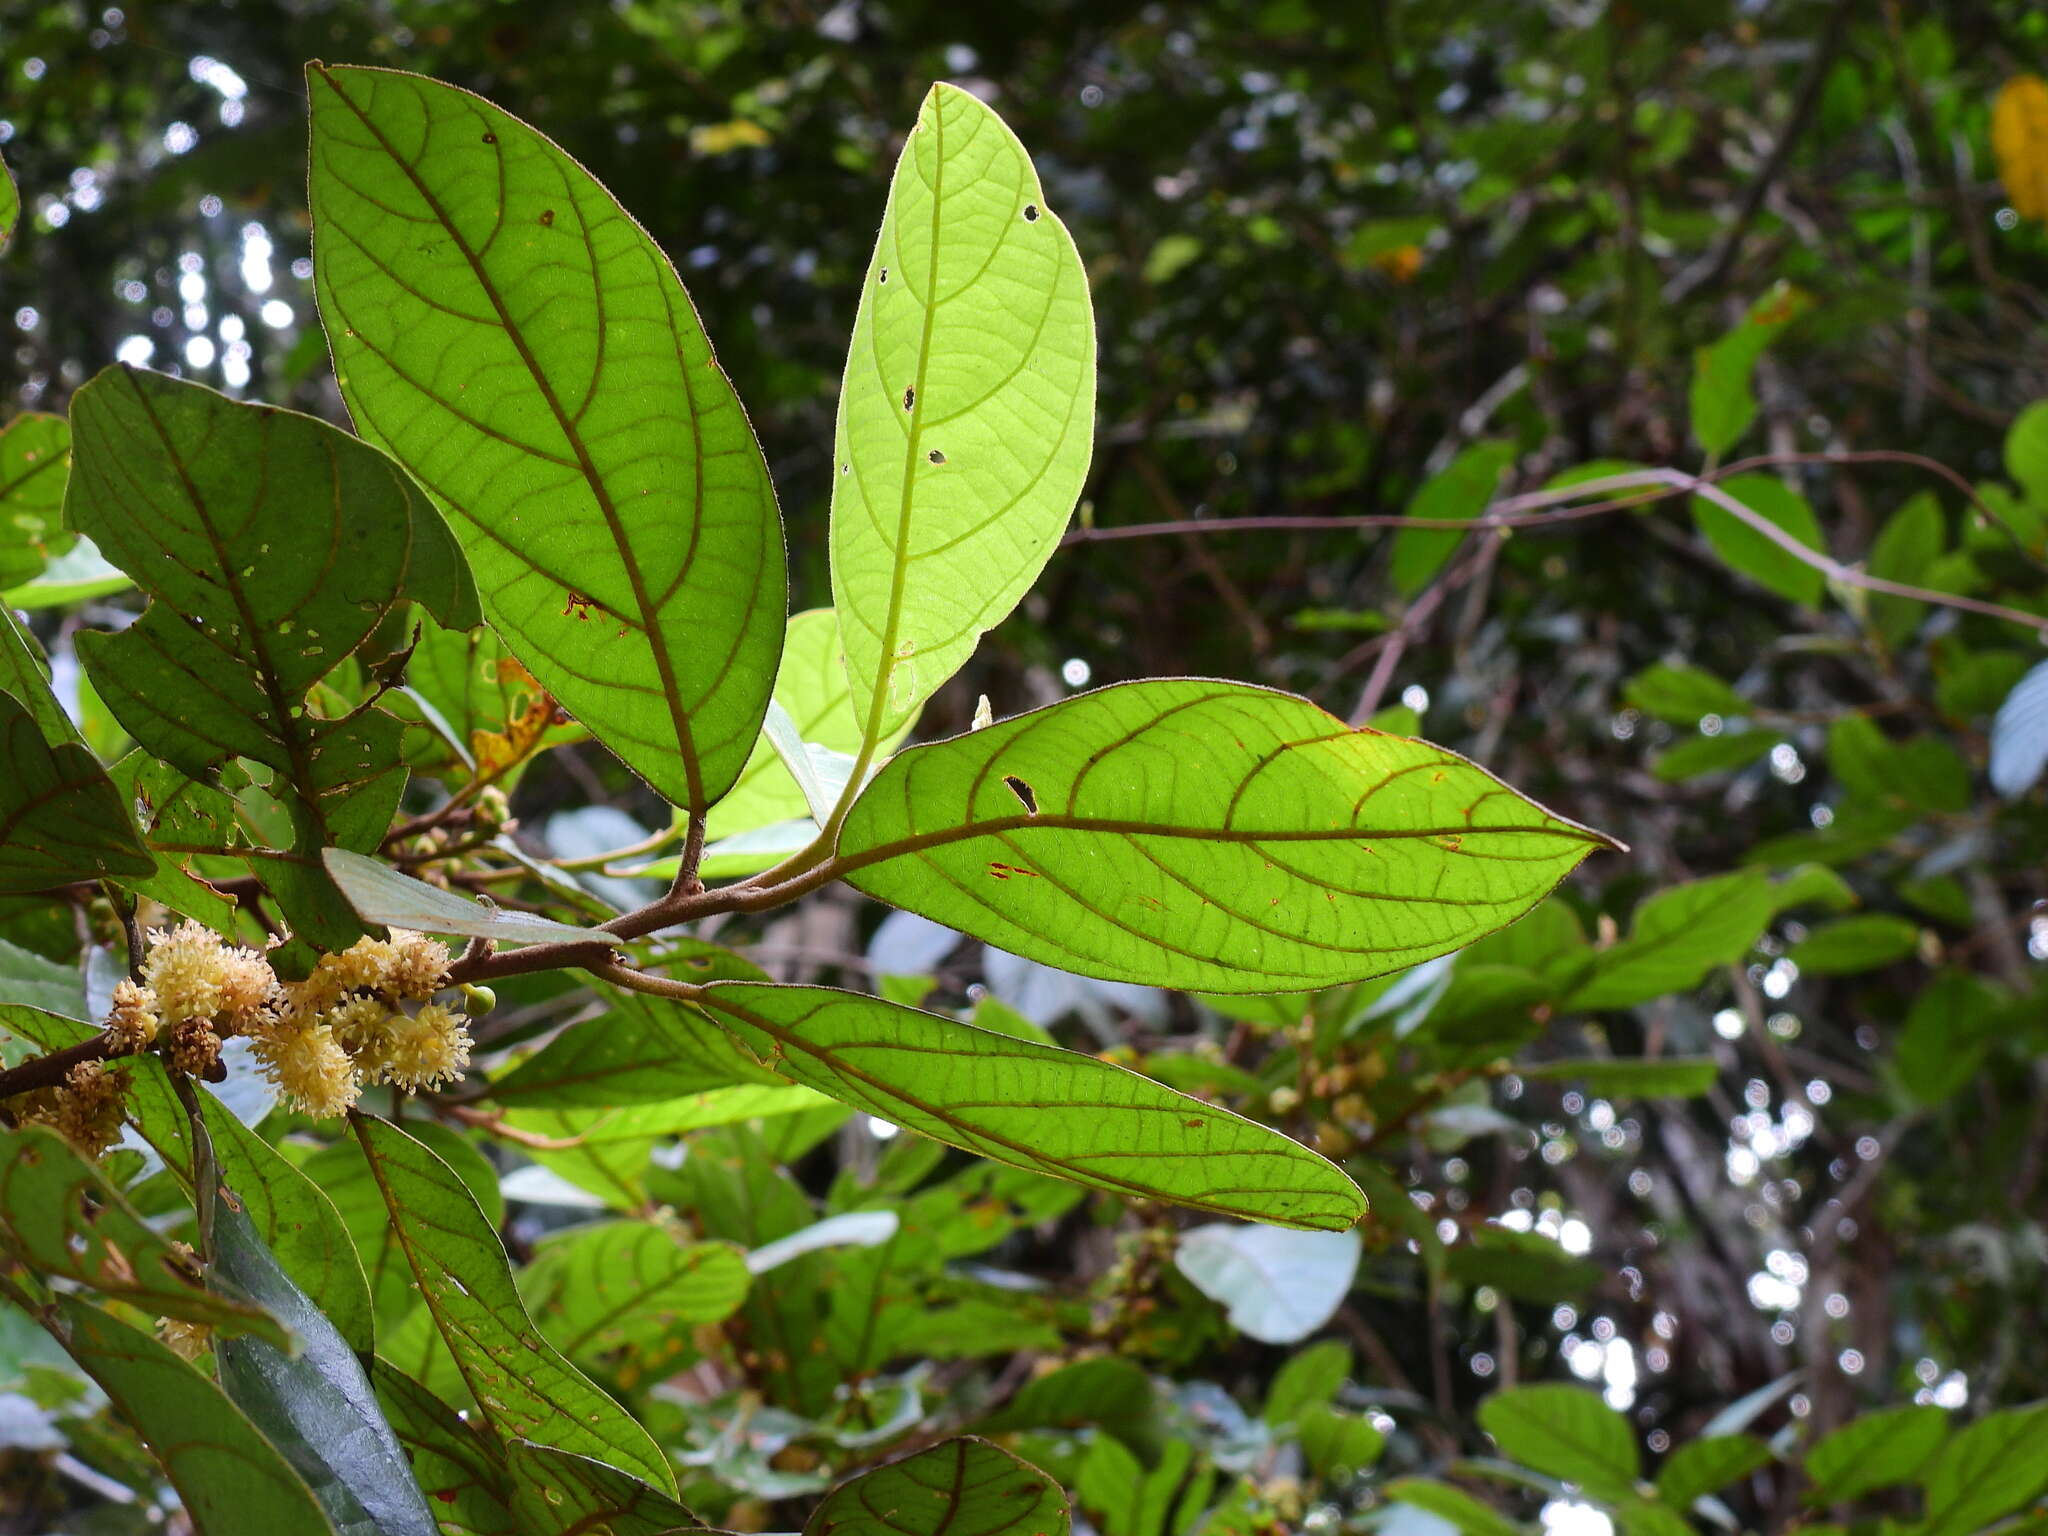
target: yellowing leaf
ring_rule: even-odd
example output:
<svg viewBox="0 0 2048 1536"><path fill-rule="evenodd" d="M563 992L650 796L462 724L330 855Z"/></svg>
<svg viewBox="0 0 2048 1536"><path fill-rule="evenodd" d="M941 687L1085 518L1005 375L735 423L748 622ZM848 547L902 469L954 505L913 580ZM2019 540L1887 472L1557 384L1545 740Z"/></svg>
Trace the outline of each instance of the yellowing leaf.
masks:
<svg viewBox="0 0 2048 1536"><path fill-rule="evenodd" d="M1991 137L2000 177L2014 210L2023 217L2048 223L2048 82L2035 75L2019 75L2007 81L1998 92L1993 109Z"/></svg>

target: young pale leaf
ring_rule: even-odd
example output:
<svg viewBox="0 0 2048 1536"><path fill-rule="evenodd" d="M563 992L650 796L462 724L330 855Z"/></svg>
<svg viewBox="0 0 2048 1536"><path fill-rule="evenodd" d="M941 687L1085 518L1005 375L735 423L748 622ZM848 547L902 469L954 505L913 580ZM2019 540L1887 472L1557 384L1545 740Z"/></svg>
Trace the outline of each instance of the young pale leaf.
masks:
<svg viewBox="0 0 2048 1536"><path fill-rule="evenodd" d="M1161 1086L1138 1074L1086 1055L994 1033L869 996L818 987L718 982L703 995L708 1011L776 1071L873 1115L999 1162L1135 1197L1161 1199L1229 1215L1308 1228L1344 1230L1365 1212L1365 1199L1336 1166L1276 1131Z"/></svg>
<svg viewBox="0 0 2048 1536"><path fill-rule="evenodd" d="M157 865L142 843L127 807L104 769L85 746L68 740L52 746L29 708L10 693L0 692L0 894L29 893L81 881L154 875Z"/></svg>
<svg viewBox="0 0 2048 1536"><path fill-rule="evenodd" d="M62 507L70 460L70 429L64 417L34 412L17 415L0 430L0 590L12 589L40 575L51 557L64 553L76 540L62 530Z"/></svg>
<svg viewBox="0 0 2048 1536"><path fill-rule="evenodd" d="M1596 1392L1566 1385L1540 1385L1503 1390L1482 1402L1478 1414L1480 1425L1493 1437L1505 1455L1530 1468L1583 1487L1596 1498L1611 1500L1630 1498L1641 1467L1634 1433L1627 1419L1606 1404Z"/></svg>
<svg viewBox="0 0 2048 1536"><path fill-rule="evenodd" d="M523 1536L578 1536L601 1532L613 1536L673 1536L702 1529L696 1517L671 1496L602 1461L521 1440L513 1443L506 1461L511 1480L511 1508Z"/></svg>
<svg viewBox="0 0 2048 1536"><path fill-rule="evenodd" d="M210 1326L224 1333L247 1332L284 1348L289 1338L277 1321L257 1306L208 1292L195 1262L147 1223L102 1173L52 1130L32 1125L0 1134L0 1234L20 1258L44 1275L60 1276L130 1304L150 1315L164 1315Z"/></svg>
<svg viewBox="0 0 2048 1536"><path fill-rule="evenodd" d="M521 1304L500 1237L458 1175L431 1150L386 1121L360 1115L352 1121L419 1289L486 1420L505 1438L525 1438L615 1463L673 1494L674 1480L668 1461L646 1430L539 1335Z"/></svg>
<svg viewBox="0 0 2048 1536"><path fill-rule="evenodd" d="M435 1519L350 1344L321 1310L289 1279L227 1190L221 1190L214 1214L215 1258L208 1280L252 1299L290 1326L295 1344L290 1353L256 1338L222 1338L216 1346L222 1387L295 1467L345 1536L438 1536Z"/></svg>
<svg viewBox="0 0 2048 1536"><path fill-rule="evenodd" d="M457 934L512 943L572 942L615 943L617 937L598 929L575 927L525 912L499 908L419 881L377 860L336 848L322 850L324 868L364 922L399 926L436 934Z"/></svg>
<svg viewBox="0 0 2048 1536"><path fill-rule="evenodd" d="M1014 953L1085 975L1222 993L1318 988L1398 970L1461 947L1528 912L1593 848L1617 846L1602 835L1554 816L1466 760L1428 743L1351 729L1304 699L1248 685L1177 678L1112 686L897 756L858 799L839 840L837 867L856 888Z"/></svg>
<svg viewBox="0 0 2048 1536"><path fill-rule="evenodd" d="M926 97L896 169L876 249L862 288L839 405L831 519L832 582L855 706L867 742L877 742L906 723L1028 591L1059 541L1085 479L1093 444L1095 337L1085 269L1065 226L1050 211L1027 152L995 112L964 90L940 83Z"/></svg>
<svg viewBox="0 0 2048 1536"><path fill-rule="evenodd" d="M316 289L342 392L360 431L402 461L448 512L474 566L490 621L554 697L663 795L699 815L739 777L767 706L786 601L779 515L762 452L677 275L657 245L591 175L535 129L470 93L407 73L309 65L312 118L310 181Z"/></svg>
<svg viewBox="0 0 2048 1536"><path fill-rule="evenodd" d="M980 1438L961 1436L838 1485L816 1508L804 1528L803 1536L944 1536L971 1531L976 1536L1066 1536L1071 1524L1065 1498L1057 1484L1033 1467Z"/></svg>
<svg viewBox="0 0 2048 1536"><path fill-rule="evenodd" d="M403 781L397 765L398 721L372 708L327 721L304 707L308 692L394 612L414 601L457 628L477 621L476 598L461 557L438 514L398 468L365 444L310 416L233 401L199 385L120 365L103 371L72 399L75 462L66 499L66 518L134 577L153 599L139 620L119 633L82 633L78 648L100 696L140 745L196 778L234 756L251 759L276 773L272 788L291 811L293 861L266 861L265 873L301 938L341 948L360 934L360 926L318 869L318 848L331 844L372 846Z"/></svg>
<svg viewBox="0 0 2048 1536"><path fill-rule="evenodd" d="M1356 1232L1292 1232L1267 1226L1211 1224L1182 1233L1174 1253L1175 1264L1200 1292L1227 1307L1230 1325L1265 1344L1292 1344L1304 1339L1329 1320L1346 1296L1359 1263L1360 1243Z"/></svg>
<svg viewBox="0 0 2048 1536"><path fill-rule="evenodd" d="M2037 663L2015 684L1998 709L1991 731L1989 775L1992 787L2006 799L2019 799L2037 782L2048 765L2048 662Z"/></svg>
<svg viewBox="0 0 2048 1536"><path fill-rule="evenodd" d="M334 1536L334 1527L301 1477L212 1382L152 1336L70 1296L59 1297L47 1325L77 1363L106 1392L120 1421L134 1428L162 1462L199 1536L243 1536L252 1531L290 1533L294 1536Z"/></svg>

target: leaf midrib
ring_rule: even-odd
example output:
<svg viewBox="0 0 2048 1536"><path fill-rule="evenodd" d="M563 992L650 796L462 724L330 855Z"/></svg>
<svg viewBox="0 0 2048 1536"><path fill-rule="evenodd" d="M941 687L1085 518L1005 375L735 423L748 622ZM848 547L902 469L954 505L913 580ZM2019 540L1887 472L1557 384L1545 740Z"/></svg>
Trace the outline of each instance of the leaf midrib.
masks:
<svg viewBox="0 0 2048 1536"><path fill-rule="evenodd" d="M312 67L373 136L386 155L402 171L462 255L576 457L578 470L590 489L624 567L659 676L685 772L691 810L700 816L707 808L701 766L669 650L666 632L609 490L590 455L576 420L567 412L479 257L414 167L344 89L327 66L316 62ZM695 510L701 522L701 494ZM701 442L698 471L701 480Z"/></svg>

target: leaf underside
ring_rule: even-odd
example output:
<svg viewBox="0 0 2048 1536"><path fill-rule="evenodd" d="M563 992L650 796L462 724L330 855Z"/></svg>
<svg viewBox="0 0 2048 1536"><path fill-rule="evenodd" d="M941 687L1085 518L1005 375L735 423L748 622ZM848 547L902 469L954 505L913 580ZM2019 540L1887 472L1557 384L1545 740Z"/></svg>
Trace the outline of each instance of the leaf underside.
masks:
<svg viewBox="0 0 2048 1536"><path fill-rule="evenodd" d="M1065 1536L1071 1526L1065 1498L1058 1485L1033 1466L980 1438L960 1437L852 1479L832 1491L819 1505L804 1528L804 1536L947 1536L947 1532L979 1536Z"/></svg>
<svg viewBox="0 0 2048 1536"><path fill-rule="evenodd" d="M317 292L344 397L360 432L398 457L447 511L469 555L490 621L553 696L664 796L699 814L735 781L754 743L772 685L785 605L780 522L763 455L678 278L658 246L582 167L537 131L472 94L412 74L314 63L307 72L313 112L310 182Z"/></svg>

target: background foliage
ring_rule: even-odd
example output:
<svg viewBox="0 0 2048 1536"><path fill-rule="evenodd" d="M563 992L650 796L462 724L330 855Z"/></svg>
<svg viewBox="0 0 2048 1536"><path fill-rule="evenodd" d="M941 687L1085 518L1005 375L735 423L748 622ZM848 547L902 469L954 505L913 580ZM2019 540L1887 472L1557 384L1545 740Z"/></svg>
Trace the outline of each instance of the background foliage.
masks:
<svg viewBox="0 0 2048 1536"><path fill-rule="evenodd" d="M1666 1527L1707 1493L1707 1516L1778 1529L1810 1509L1973 1530L2023 1507L2048 1478L2043 1360L2048 1027L2038 989L2048 828L2020 736L1993 745L1992 717L2041 655L2024 626L1856 589L1686 499L1501 537L1349 526L1351 516L1467 517L1570 469L1779 457L1733 490L1792 536L1877 576L2038 613L2048 597L2048 414L2048 239L2036 190L2048 147L2007 82L2048 68L2048 19L2028 4L1521 5L728 5L40 6L8 3L0 132L25 223L0 265L12 405L50 412L117 355L341 421L306 260L304 59L395 64L475 89L549 133L611 188L676 262L762 442L791 534L792 608L829 601L824 529L839 373L889 165L930 79L969 84L1016 128L1089 267L1099 340L1100 417L1079 532L918 727L928 739L1098 683L1179 671L1272 684L1359 719L1383 711L1632 849L1591 861L1557 902L1444 967L1274 1008L1084 983L892 918L843 890L748 935L776 978L869 986L1102 1052L1270 1121L1344 1160L1375 1200L1357 1250L1244 1251L1242 1238L939 1150L804 1098L683 1111L689 1075L634 1085L582 1022L590 994L555 976L504 986L492 1048L549 1044L495 1081L503 1133L420 1124L467 1188L440 1197L505 1233L546 1350L593 1372L682 1463L682 1502L718 1525L793 1528L836 1477L967 1427L1046 1467L1108 1536L1436 1519L1472 1532L1518 1518ZM8 1500L19 1529L142 1529L161 1481L85 1380L16 1313L3 1320ZM483 752L554 746L511 783L520 857L574 861L665 829L667 810L505 669L445 662ZM324 1188L363 1261L384 1357L428 1391L390 1414L403 1440L431 1442L451 1375L360 1157L274 1115L241 1151L285 1192L296 1164ZM41 897L0 895L8 998L79 1016L106 933ZM66 567L56 530L7 582L77 698L73 637L140 606ZM446 1473L475 1522L580 1475L533 1452L519 1490ZM1093 541L1086 531L1199 518L1289 519L1247 532ZM85 747L112 761L124 735L87 688L76 715ZM657 891L580 870L586 918ZM1880 449L1945 464L1975 495L1915 462L1841 462ZM637 998L602 1005L659 1038Z"/></svg>

